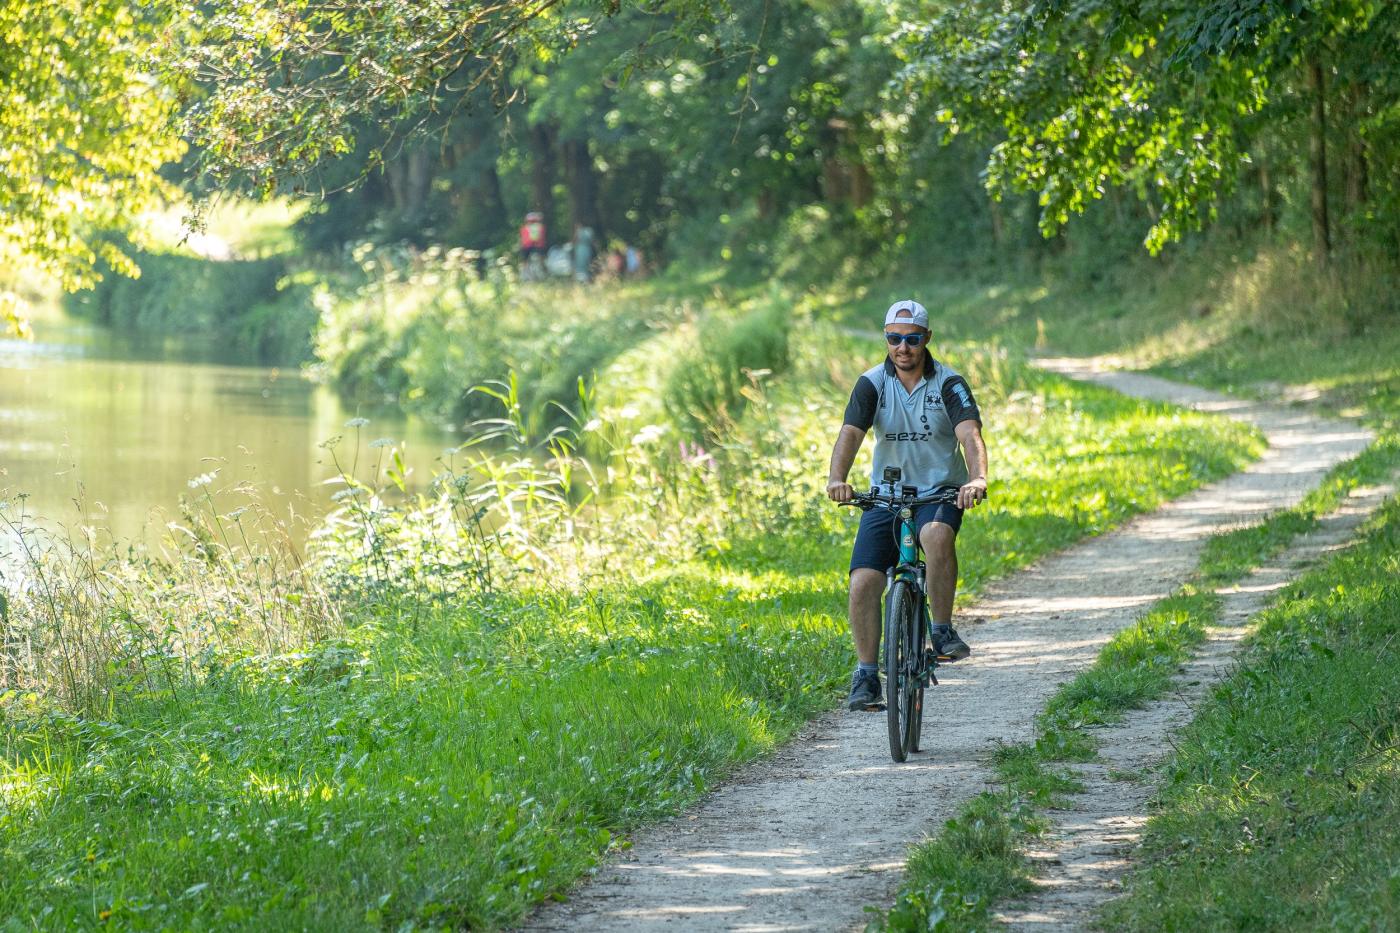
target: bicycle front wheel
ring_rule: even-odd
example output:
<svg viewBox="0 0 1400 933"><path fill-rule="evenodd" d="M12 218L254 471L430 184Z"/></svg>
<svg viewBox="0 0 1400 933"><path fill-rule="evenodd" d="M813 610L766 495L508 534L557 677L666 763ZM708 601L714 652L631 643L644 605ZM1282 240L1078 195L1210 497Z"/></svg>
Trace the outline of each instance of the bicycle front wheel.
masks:
<svg viewBox="0 0 1400 933"><path fill-rule="evenodd" d="M915 597L909 583L897 581L891 587L886 603L884 634L884 668L887 696L887 727L892 758L897 762L905 762L910 751L918 749L917 731L921 723L919 704L919 683L915 675L919 662L919 651Z"/></svg>

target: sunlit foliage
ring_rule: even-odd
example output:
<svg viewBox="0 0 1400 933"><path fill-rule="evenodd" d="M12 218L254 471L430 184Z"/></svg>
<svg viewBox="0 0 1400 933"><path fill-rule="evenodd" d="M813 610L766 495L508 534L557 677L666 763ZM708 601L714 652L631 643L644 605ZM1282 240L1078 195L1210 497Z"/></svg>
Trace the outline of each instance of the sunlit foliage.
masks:
<svg viewBox="0 0 1400 933"><path fill-rule="evenodd" d="M124 0L6 0L0 6L0 74L4 75L0 111L0 263L34 262L72 288L93 283L98 259L127 274L135 271L122 247L121 235L134 232L134 220L169 190L157 171L185 150L173 124L179 101L160 80L156 53L173 38L173 8L163 3L137 4Z"/></svg>

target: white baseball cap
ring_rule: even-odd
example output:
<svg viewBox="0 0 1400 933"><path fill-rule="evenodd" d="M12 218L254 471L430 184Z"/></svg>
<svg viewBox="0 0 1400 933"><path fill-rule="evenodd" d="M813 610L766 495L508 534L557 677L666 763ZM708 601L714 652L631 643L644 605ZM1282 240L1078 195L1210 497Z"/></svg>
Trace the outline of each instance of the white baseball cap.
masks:
<svg viewBox="0 0 1400 933"><path fill-rule="evenodd" d="M923 305L912 299L902 299L894 303L889 307L885 319L885 325L898 324L910 324L924 328L925 330L929 329L929 319L927 310Z"/></svg>

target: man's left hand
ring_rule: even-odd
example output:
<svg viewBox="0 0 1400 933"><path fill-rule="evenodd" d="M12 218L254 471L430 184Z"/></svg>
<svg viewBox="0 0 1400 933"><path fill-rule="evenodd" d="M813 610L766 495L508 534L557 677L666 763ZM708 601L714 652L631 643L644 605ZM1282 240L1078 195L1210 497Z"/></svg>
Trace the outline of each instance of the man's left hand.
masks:
<svg viewBox="0 0 1400 933"><path fill-rule="evenodd" d="M956 503L958 507L965 510L973 508L978 504L986 500L987 496L987 484L986 479L972 479L966 484L960 487L957 493Z"/></svg>

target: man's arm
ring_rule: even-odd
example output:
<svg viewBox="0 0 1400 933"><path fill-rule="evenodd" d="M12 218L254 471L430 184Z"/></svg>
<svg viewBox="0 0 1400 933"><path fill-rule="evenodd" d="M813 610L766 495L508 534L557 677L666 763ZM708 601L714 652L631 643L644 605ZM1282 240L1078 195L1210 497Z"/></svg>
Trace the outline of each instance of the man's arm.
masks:
<svg viewBox="0 0 1400 933"><path fill-rule="evenodd" d="M851 424L843 424L833 449L828 476L827 493L830 499L839 502L850 501L854 493L853 487L847 482L849 471L864 439L867 431Z"/></svg>
<svg viewBox="0 0 1400 933"><path fill-rule="evenodd" d="M970 509L987 498L987 454L978 421L969 419L959 422L954 429L957 438L963 448L969 473L969 481L959 489L957 496L957 506L964 509Z"/></svg>

